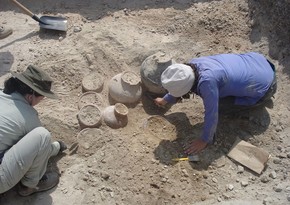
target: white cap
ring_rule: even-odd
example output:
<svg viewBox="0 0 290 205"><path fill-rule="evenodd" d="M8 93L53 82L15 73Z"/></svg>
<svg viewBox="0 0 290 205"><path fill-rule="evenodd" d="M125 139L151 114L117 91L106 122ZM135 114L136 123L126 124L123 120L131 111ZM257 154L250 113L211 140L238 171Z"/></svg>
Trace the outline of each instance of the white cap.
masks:
<svg viewBox="0 0 290 205"><path fill-rule="evenodd" d="M190 66L183 64L172 64L164 70L161 76L161 79L162 85L169 93L170 94L175 97L180 97L184 95L189 92L192 87L195 80L195 76L193 70Z"/></svg>

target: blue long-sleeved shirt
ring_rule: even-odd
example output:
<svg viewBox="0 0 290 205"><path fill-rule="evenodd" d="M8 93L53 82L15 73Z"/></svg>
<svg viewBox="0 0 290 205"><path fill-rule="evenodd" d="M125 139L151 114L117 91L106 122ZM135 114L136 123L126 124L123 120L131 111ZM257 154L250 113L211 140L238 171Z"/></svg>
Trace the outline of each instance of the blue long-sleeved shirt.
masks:
<svg viewBox="0 0 290 205"><path fill-rule="evenodd" d="M201 138L204 142L212 142L217 127L218 119L218 108L219 98L230 96L235 96L235 105L254 105L262 98L269 88L274 78L274 72L267 60L263 55L252 52L251 53L239 54L222 54L192 59L190 63L194 64L199 75L196 90L192 90L203 99L203 101L205 112L203 132ZM175 103L175 98L169 94L166 94L163 99L170 103Z"/></svg>

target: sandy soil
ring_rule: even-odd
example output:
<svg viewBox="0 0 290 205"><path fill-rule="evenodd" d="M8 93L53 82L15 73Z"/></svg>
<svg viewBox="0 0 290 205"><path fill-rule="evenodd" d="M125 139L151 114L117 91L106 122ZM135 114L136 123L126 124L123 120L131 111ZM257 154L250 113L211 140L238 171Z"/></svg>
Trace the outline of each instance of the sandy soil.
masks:
<svg viewBox="0 0 290 205"><path fill-rule="evenodd" d="M290 174L290 134L289 59L289 34L290 22L288 16L290 8L289 1L220 0L222 1L190 0L169 1L159 0L148 1L117 0L99 1L82 0L20 1L37 15L62 16L67 18L69 27L67 33L40 29L38 23L24 13L9 0L0 0L0 23L13 28L14 34L0 41L0 65L1 87L11 71L22 71L31 63L46 70L55 81L54 90L60 95L60 100L45 100L36 107L43 123L53 134L54 139L64 140L71 148L61 156L51 159L48 169L57 170L61 175L59 186L50 191L37 194L24 198L17 195L14 189L2 195L0 199L0 205L29 205L132 204L285 204L290 204ZM159 50L165 52L181 63L198 56L232 52L237 53L252 51L260 52L273 61L277 68L278 84L278 91L271 105L261 110L232 116L220 116L217 134L217 142L205 150L200 156L202 162L194 163L184 162L172 163L171 159L183 154L182 146L200 135L203 124L203 106L200 98L190 99L166 109L156 108L149 99L143 96L137 104L129 106L128 123L125 128L113 129L103 124L92 134L80 134L80 127L76 116L79 110L78 101L83 92L81 83L84 76L96 71L104 80L103 89L99 92L103 99L102 109L111 105L108 94L108 82L114 76L123 71L133 71L139 74L142 61ZM269 152L272 156L262 174L258 175L246 168L241 172L239 165L226 156L237 136Z"/></svg>

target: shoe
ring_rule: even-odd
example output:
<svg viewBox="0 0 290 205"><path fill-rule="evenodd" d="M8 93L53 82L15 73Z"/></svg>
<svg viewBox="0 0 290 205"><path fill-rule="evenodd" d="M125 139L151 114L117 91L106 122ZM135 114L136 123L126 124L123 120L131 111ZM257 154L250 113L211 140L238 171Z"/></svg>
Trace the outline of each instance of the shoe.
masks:
<svg viewBox="0 0 290 205"><path fill-rule="evenodd" d="M43 177L40 180L36 187L34 188L27 187L20 183L20 185L17 192L21 196L28 196L34 193L45 191L46 191L53 188L54 187L59 183L59 177L58 173L54 172L47 172L49 173L45 173Z"/></svg>
<svg viewBox="0 0 290 205"><path fill-rule="evenodd" d="M52 149L53 147L52 151L51 156L57 156L57 155L62 153L63 151L67 149L67 147L65 143L61 141L54 141L52 144Z"/></svg>
<svg viewBox="0 0 290 205"><path fill-rule="evenodd" d="M60 143L60 148L59 153L61 153L67 149L67 145L63 142L62 141L58 141L59 145Z"/></svg>
<svg viewBox="0 0 290 205"><path fill-rule="evenodd" d="M4 39L5 38L13 33L13 30L10 28L6 28L2 26L0 26L0 39Z"/></svg>

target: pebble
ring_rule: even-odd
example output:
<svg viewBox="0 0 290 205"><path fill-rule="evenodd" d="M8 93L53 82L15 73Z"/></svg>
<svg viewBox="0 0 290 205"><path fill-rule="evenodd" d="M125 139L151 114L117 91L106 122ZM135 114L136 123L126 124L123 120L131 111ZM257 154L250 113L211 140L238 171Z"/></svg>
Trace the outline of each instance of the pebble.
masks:
<svg viewBox="0 0 290 205"><path fill-rule="evenodd" d="M238 169L237 173L243 173L244 171L244 167L239 165L238 164Z"/></svg>
<svg viewBox="0 0 290 205"><path fill-rule="evenodd" d="M277 175L275 171L273 171L269 174L269 178L270 177L274 179L278 176Z"/></svg>
<svg viewBox="0 0 290 205"><path fill-rule="evenodd" d="M261 182L265 183L269 182L269 178L267 176L263 176L261 179Z"/></svg>
<svg viewBox="0 0 290 205"><path fill-rule="evenodd" d="M277 149L281 151L283 147L280 145L279 146L278 144Z"/></svg>
<svg viewBox="0 0 290 205"><path fill-rule="evenodd" d="M226 161L226 157L224 156L223 156L218 159L214 161L213 166L218 167L216 168L220 168L224 166L225 166Z"/></svg>
<svg viewBox="0 0 290 205"><path fill-rule="evenodd" d="M227 200L231 198L228 194L226 194L225 192L222 196L225 197L223 198Z"/></svg>
<svg viewBox="0 0 290 205"><path fill-rule="evenodd" d="M104 180L108 180L110 177L111 176L107 173L103 172L102 171L101 176Z"/></svg>
<svg viewBox="0 0 290 205"><path fill-rule="evenodd" d="M281 153L277 156L280 158L287 158L287 154L285 153Z"/></svg>
<svg viewBox="0 0 290 205"><path fill-rule="evenodd" d="M185 177L188 177L189 175L186 169L182 169L182 172Z"/></svg>
<svg viewBox="0 0 290 205"><path fill-rule="evenodd" d="M281 192L282 190L282 189L281 185L276 185L278 186L273 187L274 191L277 192Z"/></svg>
<svg viewBox="0 0 290 205"><path fill-rule="evenodd" d="M272 204L273 200L272 198L268 197L263 200L263 205L268 205Z"/></svg>
<svg viewBox="0 0 290 205"><path fill-rule="evenodd" d="M163 183L167 182L167 180L164 176L161 180L162 184Z"/></svg>
<svg viewBox="0 0 290 205"><path fill-rule="evenodd" d="M227 190L232 191L234 188L235 187L231 184L228 184L226 187Z"/></svg>
<svg viewBox="0 0 290 205"><path fill-rule="evenodd" d="M204 172L206 171L202 172L202 175L204 179L207 179L209 176L208 172Z"/></svg>
<svg viewBox="0 0 290 205"><path fill-rule="evenodd" d="M290 194L288 194L287 199L289 202L290 200Z"/></svg>
<svg viewBox="0 0 290 205"><path fill-rule="evenodd" d="M248 181L243 181L245 180L241 181L241 185L244 187L248 186Z"/></svg>
<svg viewBox="0 0 290 205"><path fill-rule="evenodd" d="M74 28L74 32L80 32L82 30L81 27L75 26Z"/></svg>
<svg viewBox="0 0 290 205"><path fill-rule="evenodd" d="M273 158L273 163L276 164L280 164L281 163L281 159L277 158Z"/></svg>

